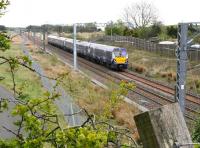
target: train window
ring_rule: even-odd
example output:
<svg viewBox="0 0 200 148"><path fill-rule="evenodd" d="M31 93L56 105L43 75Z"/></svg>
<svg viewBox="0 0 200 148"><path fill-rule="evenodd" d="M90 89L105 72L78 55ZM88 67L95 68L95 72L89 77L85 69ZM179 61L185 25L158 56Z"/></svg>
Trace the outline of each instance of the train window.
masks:
<svg viewBox="0 0 200 148"><path fill-rule="evenodd" d="M124 58L127 54L127 53L125 48L122 48L121 50L121 54Z"/></svg>
<svg viewBox="0 0 200 148"><path fill-rule="evenodd" d="M114 51L113 51L115 56L117 57L121 56L119 48L115 48Z"/></svg>
<svg viewBox="0 0 200 148"><path fill-rule="evenodd" d="M113 49L115 50L113 51L115 56L118 57L124 57L128 54L127 53L125 48L115 48L117 49Z"/></svg>

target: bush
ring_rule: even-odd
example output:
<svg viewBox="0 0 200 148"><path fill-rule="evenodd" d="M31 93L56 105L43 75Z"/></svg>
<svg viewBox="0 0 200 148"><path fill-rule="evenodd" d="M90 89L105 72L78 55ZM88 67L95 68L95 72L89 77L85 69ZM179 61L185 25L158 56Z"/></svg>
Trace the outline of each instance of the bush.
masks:
<svg viewBox="0 0 200 148"><path fill-rule="evenodd" d="M145 67L140 66L136 66L135 69L136 72L140 73L144 73L146 71Z"/></svg>
<svg viewBox="0 0 200 148"><path fill-rule="evenodd" d="M177 27L173 26L169 26L166 28L167 34L168 36L172 38L177 38L177 31L178 31Z"/></svg>
<svg viewBox="0 0 200 148"><path fill-rule="evenodd" d="M194 130L192 135L192 139L197 142L200 142L200 118L198 119L197 120L195 124Z"/></svg>

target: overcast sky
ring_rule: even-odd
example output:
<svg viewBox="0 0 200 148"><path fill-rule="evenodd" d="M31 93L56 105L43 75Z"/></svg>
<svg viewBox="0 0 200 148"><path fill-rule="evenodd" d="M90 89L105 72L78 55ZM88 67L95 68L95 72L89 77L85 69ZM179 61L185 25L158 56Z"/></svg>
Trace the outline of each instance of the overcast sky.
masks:
<svg viewBox="0 0 200 148"><path fill-rule="evenodd" d="M84 22L97 22L101 23L106 22L113 20L114 21L118 19L122 18L123 9L132 3L141 0L10 0L12 4L8 7L6 15L0 18L0 24L8 26L27 26L31 24L33 25L50 24L68 24ZM144 1L152 2L158 10L159 19L165 24L177 24L178 22L195 21L195 22L200 21L200 0L146 0Z"/></svg>

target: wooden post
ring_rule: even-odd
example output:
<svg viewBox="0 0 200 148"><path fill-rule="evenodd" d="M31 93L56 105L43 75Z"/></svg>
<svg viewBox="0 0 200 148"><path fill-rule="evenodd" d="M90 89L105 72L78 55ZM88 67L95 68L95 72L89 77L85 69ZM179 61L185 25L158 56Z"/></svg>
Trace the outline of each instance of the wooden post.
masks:
<svg viewBox="0 0 200 148"><path fill-rule="evenodd" d="M163 106L163 107L151 111L145 112L134 117L139 134L144 148L171 148L175 147L175 143L183 144L184 143L191 143L192 141L185 121L183 115L181 111L178 103L174 103L172 104ZM187 148L193 148L189 146L188 146Z"/></svg>

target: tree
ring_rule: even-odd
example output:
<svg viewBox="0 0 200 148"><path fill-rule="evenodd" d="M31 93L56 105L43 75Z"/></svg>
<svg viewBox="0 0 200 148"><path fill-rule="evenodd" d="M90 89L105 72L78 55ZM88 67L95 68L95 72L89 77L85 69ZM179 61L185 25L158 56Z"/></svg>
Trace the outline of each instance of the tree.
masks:
<svg viewBox="0 0 200 148"><path fill-rule="evenodd" d="M120 36L124 35L124 31L126 27L125 27L124 23L120 20L119 19L116 23L110 22L111 23L107 25L105 29L106 36L107 35L122 35Z"/></svg>
<svg viewBox="0 0 200 148"><path fill-rule="evenodd" d="M0 31L5 32L6 31L6 27L4 25L0 25Z"/></svg>
<svg viewBox="0 0 200 148"><path fill-rule="evenodd" d="M131 29L127 27L125 27L123 34L125 36L134 36L134 31ZM136 36L135 35L135 37L136 37Z"/></svg>
<svg viewBox="0 0 200 148"><path fill-rule="evenodd" d="M162 23L160 22L156 22L158 23L154 23L151 27L150 25L150 31L148 37L155 37L159 35L161 33L162 29Z"/></svg>
<svg viewBox="0 0 200 148"><path fill-rule="evenodd" d="M4 12L8 5L9 5L9 1L7 0L0 0L0 16L4 15L5 12Z"/></svg>
<svg viewBox="0 0 200 148"><path fill-rule="evenodd" d="M169 26L166 28L167 34L167 35L171 37L172 38L176 38L177 36L177 32L178 30L176 26Z"/></svg>
<svg viewBox="0 0 200 148"><path fill-rule="evenodd" d="M138 3L133 3L132 5L125 8L124 11L124 15L123 13L124 18L123 19L127 22L128 22L132 23L135 27L136 28L143 28L148 26L156 22L157 18L158 18L156 8L151 4L143 1Z"/></svg>
<svg viewBox="0 0 200 148"><path fill-rule="evenodd" d="M6 51L5 50L10 48L9 41L10 43L9 38L5 33L0 33L0 50ZM4 12L6 8L9 4L9 1L7 0L0 0L0 16L1 16L6 12ZM1 31L5 31L5 30L4 26L1 26Z"/></svg>

